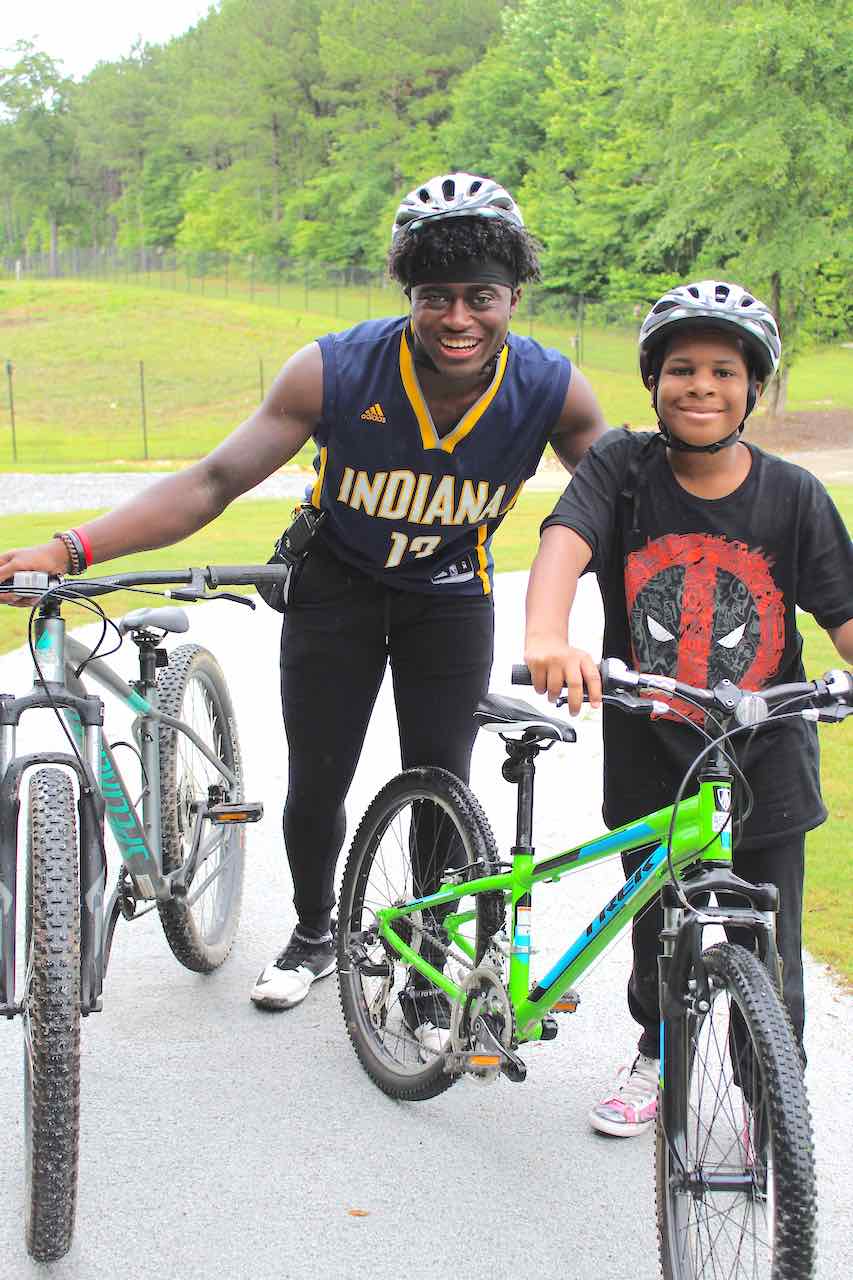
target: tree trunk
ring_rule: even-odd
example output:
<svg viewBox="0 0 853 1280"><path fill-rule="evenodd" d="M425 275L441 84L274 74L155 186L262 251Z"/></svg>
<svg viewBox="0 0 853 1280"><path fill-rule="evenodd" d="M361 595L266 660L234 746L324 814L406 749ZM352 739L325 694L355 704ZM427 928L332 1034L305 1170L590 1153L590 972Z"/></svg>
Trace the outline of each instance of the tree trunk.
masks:
<svg viewBox="0 0 853 1280"><path fill-rule="evenodd" d="M49 263L49 274L54 279L58 274L58 228L56 216L51 213L50 220L50 240Z"/></svg>
<svg viewBox="0 0 853 1280"><path fill-rule="evenodd" d="M789 366L786 360L779 369L768 390L768 410L771 420L777 420L785 411ZM781 319L782 293L780 273L774 272L771 276L771 309L779 324Z"/></svg>
<svg viewBox="0 0 853 1280"><path fill-rule="evenodd" d="M771 383L768 395L768 409L770 420L776 420L784 414L786 406L787 388L789 373L789 366L785 363L779 370L776 376Z"/></svg>

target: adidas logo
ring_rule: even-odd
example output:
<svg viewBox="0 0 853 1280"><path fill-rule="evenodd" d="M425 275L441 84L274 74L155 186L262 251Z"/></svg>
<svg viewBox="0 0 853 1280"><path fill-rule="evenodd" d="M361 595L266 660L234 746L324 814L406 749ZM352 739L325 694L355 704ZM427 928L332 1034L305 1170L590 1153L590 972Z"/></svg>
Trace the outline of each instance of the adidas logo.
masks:
<svg viewBox="0 0 853 1280"><path fill-rule="evenodd" d="M386 418L379 402L375 402L361 414L361 419L368 421L382 423L386 423Z"/></svg>

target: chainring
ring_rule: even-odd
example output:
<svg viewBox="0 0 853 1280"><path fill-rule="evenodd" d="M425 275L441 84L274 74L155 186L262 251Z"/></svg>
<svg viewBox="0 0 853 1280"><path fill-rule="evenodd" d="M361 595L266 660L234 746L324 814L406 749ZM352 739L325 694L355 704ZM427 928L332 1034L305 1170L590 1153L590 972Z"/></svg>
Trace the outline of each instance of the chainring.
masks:
<svg viewBox="0 0 853 1280"><path fill-rule="evenodd" d="M490 1028L503 1047L512 1049L515 1036L515 1018L510 998L498 972L486 964L475 968L460 981L465 999L453 1003L450 1028L451 1048L454 1053L469 1053L484 1049L478 1042L476 1024L480 1017L488 1018ZM488 1067L481 1070L466 1071L467 1077L481 1083L491 1083L499 1073L499 1068Z"/></svg>

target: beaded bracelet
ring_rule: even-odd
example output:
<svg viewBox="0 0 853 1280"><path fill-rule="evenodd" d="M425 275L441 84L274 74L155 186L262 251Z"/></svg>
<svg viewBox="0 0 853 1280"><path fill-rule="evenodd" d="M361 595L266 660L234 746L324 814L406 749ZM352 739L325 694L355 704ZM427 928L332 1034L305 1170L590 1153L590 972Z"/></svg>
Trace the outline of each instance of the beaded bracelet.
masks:
<svg viewBox="0 0 853 1280"><path fill-rule="evenodd" d="M68 571L71 576L82 574L89 565L81 541L75 531L67 531L65 532L54 532L53 537L62 541L68 553L70 562Z"/></svg>

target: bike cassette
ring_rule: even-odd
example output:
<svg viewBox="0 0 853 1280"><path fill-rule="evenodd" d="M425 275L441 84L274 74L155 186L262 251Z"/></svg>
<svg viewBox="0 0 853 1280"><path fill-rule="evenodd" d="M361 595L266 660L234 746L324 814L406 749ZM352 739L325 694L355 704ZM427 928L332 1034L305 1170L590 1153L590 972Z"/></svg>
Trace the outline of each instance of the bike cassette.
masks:
<svg viewBox="0 0 853 1280"><path fill-rule="evenodd" d="M514 1051L515 1021L510 998L498 974L489 966L481 965L465 976L460 983L465 997L453 1005L450 1030L450 1051L447 1056L447 1070L463 1070L470 1078L481 1083L492 1083L502 1071L511 1081L520 1082L526 1077L526 1066Z"/></svg>

